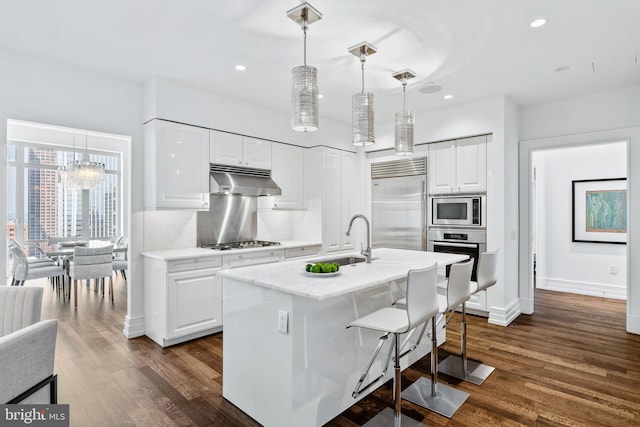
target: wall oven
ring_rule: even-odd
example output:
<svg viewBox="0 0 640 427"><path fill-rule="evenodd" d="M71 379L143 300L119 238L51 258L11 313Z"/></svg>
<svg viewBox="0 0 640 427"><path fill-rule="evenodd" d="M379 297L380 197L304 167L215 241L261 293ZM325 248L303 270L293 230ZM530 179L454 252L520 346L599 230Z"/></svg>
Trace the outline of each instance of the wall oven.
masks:
<svg viewBox="0 0 640 427"><path fill-rule="evenodd" d="M427 235L427 250L429 251L446 253L461 254L467 255L474 259L472 274L472 281L477 281L477 269L479 257L481 253L486 251L486 230L480 230L442 229L430 230ZM446 275L448 278L449 274L450 266L447 266Z"/></svg>
<svg viewBox="0 0 640 427"><path fill-rule="evenodd" d="M475 227L485 227L486 197L483 195L456 195L454 196L434 196L430 198L431 218L431 226L452 226Z"/></svg>

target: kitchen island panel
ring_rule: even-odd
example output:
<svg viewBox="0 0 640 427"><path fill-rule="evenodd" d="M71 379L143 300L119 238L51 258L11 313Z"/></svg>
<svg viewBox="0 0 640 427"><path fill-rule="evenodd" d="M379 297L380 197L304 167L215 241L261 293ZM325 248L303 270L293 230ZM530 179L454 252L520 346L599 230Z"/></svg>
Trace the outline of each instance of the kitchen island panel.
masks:
<svg viewBox="0 0 640 427"><path fill-rule="evenodd" d="M391 304L405 284L393 282L349 294L322 300L315 300L224 277L224 314L225 318L223 396L265 426L318 426L326 423L368 394L364 393L356 399L352 397L353 390L376 345L381 334L374 331L345 328L354 319ZM430 352L430 340L425 337L417 349L400 361L403 369ZM386 354L392 341L388 340L371 370L369 378L375 378L382 373ZM278 314L282 309L289 313L288 334L278 331ZM382 379L378 380L372 390L392 378L394 372L390 367ZM444 342L445 334L442 330L438 335L438 343Z"/></svg>

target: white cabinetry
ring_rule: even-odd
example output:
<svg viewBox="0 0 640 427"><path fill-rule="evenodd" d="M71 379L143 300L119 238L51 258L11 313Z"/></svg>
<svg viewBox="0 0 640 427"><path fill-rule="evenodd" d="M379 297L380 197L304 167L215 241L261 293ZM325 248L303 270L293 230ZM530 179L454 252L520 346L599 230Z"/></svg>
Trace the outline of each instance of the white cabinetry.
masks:
<svg viewBox="0 0 640 427"><path fill-rule="evenodd" d="M209 151L209 130L192 126L155 119L144 125L144 134L145 208L150 209L209 209L209 167L208 163Z"/></svg>
<svg viewBox="0 0 640 427"><path fill-rule="evenodd" d="M217 274L221 269L221 255L168 260L149 257L144 257L145 333L158 344L164 347L217 332L222 331L222 292L221 281Z"/></svg>
<svg viewBox="0 0 640 427"><path fill-rule="evenodd" d="M486 136L475 137L429 144L429 194L472 193L486 192Z"/></svg>
<svg viewBox="0 0 640 427"><path fill-rule="evenodd" d="M228 254L223 254L223 268L226 269L278 262L285 261L285 248L279 248L277 249L264 249L248 252Z"/></svg>
<svg viewBox="0 0 640 427"><path fill-rule="evenodd" d="M324 147L314 147L305 151L305 192L309 208L313 213L305 217L312 220L302 225L304 229L311 233L321 230L320 235L313 235L307 236L321 239L323 243L322 249L323 253L349 251L354 249L353 233L349 236L344 235L351 217L356 213L355 191L355 173L356 163L355 153Z"/></svg>
<svg viewBox="0 0 640 427"><path fill-rule="evenodd" d="M304 148L286 144L272 143L272 178L281 188L282 194L274 198L275 201L273 207L279 209L304 209Z"/></svg>
<svg viewBox="0 0 640 427"><path fill-rule="evenodd" d="M286 260L305 258L314 256L318 254L320 250L320 245L310 245L308 246L304 246L288 248L285 249L285 256Z"/></svg>
<svg viewBox="0 0 640 427"><path fill-rule="evenodd" d="M210 163L249 167L263 169L271 169L271 142L267 141L235 134L210 130L210 142L209 157Z"/></svg>

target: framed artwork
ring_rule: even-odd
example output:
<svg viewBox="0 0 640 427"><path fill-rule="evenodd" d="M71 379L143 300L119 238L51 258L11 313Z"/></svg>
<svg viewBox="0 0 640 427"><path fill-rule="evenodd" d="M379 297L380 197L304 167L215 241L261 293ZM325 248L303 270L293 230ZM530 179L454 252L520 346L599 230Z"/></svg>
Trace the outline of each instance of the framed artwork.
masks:
<svg viewBox="0 0 640 427"><path fill-rule="evenodd" d="M626 178L611 178L609 179L577 180L572 181L572 242L578 242L626 244L627 232L627 191Z"/></svg>

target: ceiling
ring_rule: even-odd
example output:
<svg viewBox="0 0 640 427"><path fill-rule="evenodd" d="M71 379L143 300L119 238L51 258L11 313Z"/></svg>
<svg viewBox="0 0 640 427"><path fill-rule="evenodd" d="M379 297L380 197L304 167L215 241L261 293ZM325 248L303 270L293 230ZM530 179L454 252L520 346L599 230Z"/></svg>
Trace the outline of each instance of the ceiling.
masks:
<svg viewBox="0 0 640 427"><path fill-rule="evenodd" d="M392 72L409 68L418 74L407 86L407 108L424 111L501 94L509 95L520 107L577 95L640 84L640 24L640 0L394 0L314 0L309 2L324 15L322 19L312 24L308 32L307 63L319 68L319 86L322 94L321 115L347 123L351 121L351 95L361 90L359 60L348 52L348 48L366 40L379 50L368 58L365 67L365 89L376 94L376 120L392 119L394 111L402 109L401 84L391 77ZM289 111L291 68L303 63L303 36L301 28L286 16L286 12L301 2L294 0L185 0L92 0L20 1L0 0L0 46L140 83L157 76L168 78L281 111ZM545 26L535 29L528 24L539 16L548 19ZM428 81L442 87L441 91L424 94ZM243 73L234 69L238 63L248 67ZM449 101L442 98L446 93L454 96ZM561 67L571 67L564 71L555 71Z"/></svg>

